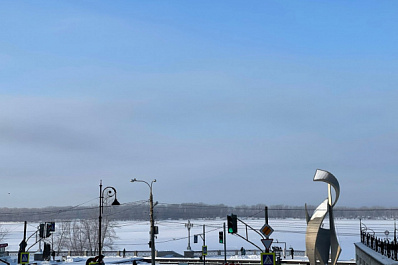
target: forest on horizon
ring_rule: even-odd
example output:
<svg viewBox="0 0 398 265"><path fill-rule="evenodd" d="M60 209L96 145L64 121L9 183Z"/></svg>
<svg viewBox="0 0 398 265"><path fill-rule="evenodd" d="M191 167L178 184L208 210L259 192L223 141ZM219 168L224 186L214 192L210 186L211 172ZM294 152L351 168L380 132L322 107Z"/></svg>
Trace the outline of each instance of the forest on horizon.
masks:
<svg viewBox="0 0 398 265"><path fill-rule="evenodd" d="M250 206L236 206L232 207L221 204L217 205L211 205L200 203L193 203L173 204L159 203L154 206L154 216L156 220L175 219L205 219L224 218L228 215L235 214L240 218L265 218L265 209L267 206L268 212L268 218L305 218L305 207L281 205L272 205L268 206L261 204ZM47 222L52 221L59 221L81 219L96 219L99 215L99 205L95 206L83 207L79 206L61 207L27 208L0 208L0 222L16 222L20 221L37 222L43 221ZM350 207L334 207L334 218L355 219L392 219L398 217L398 208L384 208L380 207L374 208L362 207L358 208ZM143 203L135 203L123 204L119 206L105 206L107 218L111 220L149 220L149 205L147 201ZM308 210L311 216L316 206L308 206Z"/></svg>

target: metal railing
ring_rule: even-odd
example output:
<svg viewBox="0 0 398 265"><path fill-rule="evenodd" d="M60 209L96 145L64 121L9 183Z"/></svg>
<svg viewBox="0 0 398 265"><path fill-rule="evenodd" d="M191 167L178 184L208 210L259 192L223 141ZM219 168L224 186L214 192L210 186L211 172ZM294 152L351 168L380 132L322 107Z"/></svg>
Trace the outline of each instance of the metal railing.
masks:
<svg viewBox="0 0 398 265"><path fill-rule="evenodd" d="M87 257L94 256L98 255L98 253L94 253L90 251L71 251L65 250L67 251L62 251L56 252L56 256L68 257L73 256L80 256ZM149 250L147 251L126 251L125 250L124 255L129 257L133 256L138 257L146 257L151 256L151 251ZM102 254L107 257L123 257L123 251L102 251ZM18 251L7 251L8 255L17 257L18 255ZM30 252L31 255L35 254L35 252Z"/></svg>
<svg viewBox="0 0 398 265"><path fill-rule="evenodd" d="M370 233L363 231L361 231L361 242L368 247L381 254L387 257L396 261L398 260L397 258L398 254L398 244L395 240L391 241L387 239L382 239L375 236L374 233Z"/></svg>
<svg viewBox="0 0 398 265"><path fill-rule="evenodd" d="M135 257L151 257L151 250L145 251L121 251L110 250L108 251L102 251L102 254L107 257L124 257L122 256L130 257L134 256ZM56 256L68 257L79 256L86 257L95 256L99 253L93 253L89 251L60 251L56 252ZM224 250L208 250L207 257L216 257L224 255ZM242 255L241 250L227 250L226 253L227 256L238 256ZM258 250L245 250L245 255L260 255L262 251ZM303 257L305 256L305 251L298 250L294 250L294 256ZM193 251L193 257L198 258L202 256L202 251ZM7 251L8 255L18 257L18 251ZM275 254L283 257L283 250L278 250L273 252L277 253ZM290 252L288 250L285 256L289 256ZM30 254L34 254L36 252L30 252ZM158 252L155 252L157 257Z"/></svg>
<svg viewBox="0 0 398 265"><path fill-rule="evenodd" d="M224 254L224 250L208 250L207 255L209 257L223 256ZM237 256L242 255L241 250L227 250L226 253L227 256ZM263 251L258 250L254 249L256 250L245 250L245 255L260 255ZM299 250L294 250L294 256L301 257L305 257L306 255L305 251ZM283 256L283 250L275 250L277 251L272 251L278 256L284 257ZM192 256L197 257L203 256L201 251L193 251L194 255ZM284 254L287 256L290 256L290 251L287 251L288 252Z"/></svg>

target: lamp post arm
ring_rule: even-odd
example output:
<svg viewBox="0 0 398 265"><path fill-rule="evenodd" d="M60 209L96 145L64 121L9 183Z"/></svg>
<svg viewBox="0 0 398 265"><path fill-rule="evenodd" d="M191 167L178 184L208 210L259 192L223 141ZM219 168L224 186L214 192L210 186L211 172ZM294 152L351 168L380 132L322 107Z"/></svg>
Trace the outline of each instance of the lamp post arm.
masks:
<svg viewBox="0 0 398 265"><path fill-rule="evenodd" d="M103 194L104 192L104 191L108 189L112 189L113 190L113 194L108 197L113 197L114 195L115 193L116 195L116 189L113 187L109 186L105 188L104 188L102 192ZM104 197L104 194L101 195Z"/></svg>

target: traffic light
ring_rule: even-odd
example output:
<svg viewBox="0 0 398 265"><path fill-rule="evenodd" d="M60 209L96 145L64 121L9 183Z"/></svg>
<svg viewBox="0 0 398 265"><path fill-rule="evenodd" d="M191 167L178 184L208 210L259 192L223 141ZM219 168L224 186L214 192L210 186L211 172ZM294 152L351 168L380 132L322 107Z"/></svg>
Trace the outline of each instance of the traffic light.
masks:
<svg viewBox="0 0 398 265"><path fill-rule="evenodd" d="M237 227L237 215L232 214L229 216L227 216L228 229L228 233L233 233L231 234L237 233L238 228Z"/></svg>
<svg viewBox="0 0 398 265"><path fill-rule="evenodd" d="M44 232L45 224L40 224L39 227L39 236L40 238L44 238Z"/></svg>
<svg viewBox="0 0 398 265"><path fill-rule="evenodd" d="M198 236L196 235L194 235L194 243L198 243Z"/></svg>
<svg viewBox="0 0 398 265"><path fill-rule="evenodd" d="M219 243L223 243L224 239L223 241L224 237L224 234L221 230L219 233Z"/></svg>
<svg viewBox="0 0 398 265"><path fill-rule="evenodd" d="M46 238L51 236L51 231L52 227L50 223L46 223L45 236Z"/></svg>
<svg viewBox="0 0 398 265"><path fill-rule="evenodd" d="M47 229L51 232L55 232L55 222L50 222L46 223L47 225Z"/></svg>
<svg viewBox="0 0 398 265"><path fill-rule="evenodd" d="M233 231L232 226L233 226L232 221L232 217L228 215L227 217L227 221L228 233L232 233L232 229Z"/></svg>
<svg viewBox="0 0 398 265"><path fill-rule="evenodd" d="M53 222L50 223L43 223L39 225L39 237L41 238L45 238L50 237L52 233L50 233L55 231L55 223Z"/></svg>

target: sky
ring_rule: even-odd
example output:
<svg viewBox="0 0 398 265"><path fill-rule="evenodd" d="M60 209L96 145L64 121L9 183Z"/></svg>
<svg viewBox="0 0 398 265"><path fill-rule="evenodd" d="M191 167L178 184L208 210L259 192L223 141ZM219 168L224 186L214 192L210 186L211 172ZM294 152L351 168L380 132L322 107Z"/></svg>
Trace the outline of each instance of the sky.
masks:
<svg viewBox="0 0 398 265"><path fill-rule="evenodd" d="M117 190L118 200L123 203L147 200L151 189L143 183L130 183L130 179L135 178L149 182L157 180L152 187L154 199L160 203L196 203L237 205L319 205L327 196L327 184L312 181L317 168L331 172L340 181L341 193L336 206L397 207L398 112L398 34L397 2L393 1L173 1L71 1L1 1L0 6L0 174L1 183L0 207L32 207L90 205L98 204L100 182Z"/></svg>

